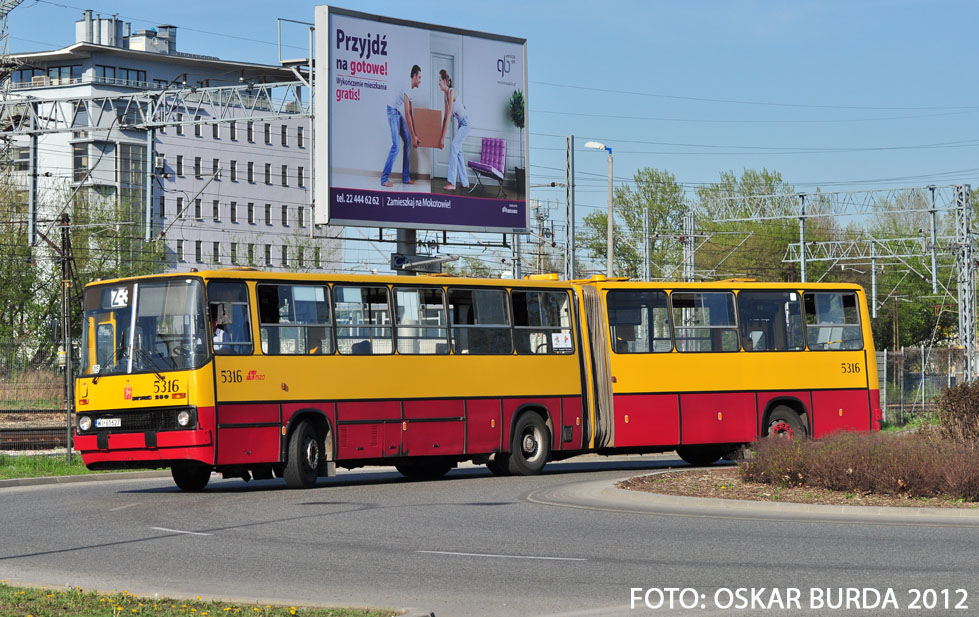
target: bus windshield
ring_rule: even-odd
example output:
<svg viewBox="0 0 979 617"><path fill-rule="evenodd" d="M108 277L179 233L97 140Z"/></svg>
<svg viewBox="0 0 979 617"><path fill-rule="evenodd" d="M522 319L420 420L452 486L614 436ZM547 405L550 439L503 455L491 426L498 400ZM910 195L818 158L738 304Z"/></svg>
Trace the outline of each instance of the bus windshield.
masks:
<svg viewBox="0 0 979 617"><path fill-rule="evenodd" d="M82 376L97 376L192 369L206 364L210 356L204 310L202 285L197 279L175 279L136 281L92 287L86 290L84 301L84 347L81 372Z"/></svg>

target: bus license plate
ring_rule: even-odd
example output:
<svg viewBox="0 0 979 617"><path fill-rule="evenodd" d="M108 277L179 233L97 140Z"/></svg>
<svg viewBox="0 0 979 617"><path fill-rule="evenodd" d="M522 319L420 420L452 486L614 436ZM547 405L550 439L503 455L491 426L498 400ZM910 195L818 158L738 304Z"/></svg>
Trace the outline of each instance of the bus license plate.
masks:
<svg viewBox="0 0 979 617"><path fill-rule="evenodd" d="M121 427L121 418L101 418L96 420L96 428L116 428Z"/></svg>

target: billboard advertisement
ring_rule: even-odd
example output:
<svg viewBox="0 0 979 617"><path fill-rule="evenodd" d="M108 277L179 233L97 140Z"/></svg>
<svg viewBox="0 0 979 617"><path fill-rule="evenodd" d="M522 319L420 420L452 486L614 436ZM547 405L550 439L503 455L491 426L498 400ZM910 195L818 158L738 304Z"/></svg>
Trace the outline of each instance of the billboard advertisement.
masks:
<svg viewBox="0 0 979 617"><path fill-rule="evenodd" d="M319 5L316 9L315 154L316 223L324 224L422 229L517 233L528 229L527 194L528 138L525 103L516 122L510 106L515 97L526 101L526 40L399 20Z"/></svg>

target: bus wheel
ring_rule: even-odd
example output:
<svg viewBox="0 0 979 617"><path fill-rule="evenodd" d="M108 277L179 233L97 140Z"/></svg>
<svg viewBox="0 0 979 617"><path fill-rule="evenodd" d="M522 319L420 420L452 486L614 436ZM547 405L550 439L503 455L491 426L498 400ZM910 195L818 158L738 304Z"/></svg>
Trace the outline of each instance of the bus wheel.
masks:
<svg viewBox="0 0 979 617"><path fill-rule="evenodd" d="M721 448L714 446L688 446L676 448L676 451L679 457L684 461L693 466L708 466L721 459L724 453Z"/></svg>
<svg viewBox="0 0 979 617"><path fill-rule="evenodd" d="M395 464L397 471L410 480L435 480L444 476L454 467L454 463L436 459L431 460L424 459L414 461Z"/></svg>
<svg viewBox="0 0 979 617"><path fill-rule="evenodd" d="M194 463L187 463L171 466L171 473L175 483L181 490L188 491L200 491L204 489L208 483L211 473L210 467Z"/></svg>
<svg viewBox="0 0 979 617"><path fill-rule="evenodd" d="M509 471L509 454L505 453L496 453L491 456L490 460L486 462L486 466L494 476L507 476L511 475Z"/></svg>
<svg viewBox="0 0 979 617"><path fill-rule="evenodd" d="M310 488L316 485L320 459L321 447L315 430L309 422L303 421L294 430L289 441L288 456L284 475L286 483L289 488Z"/></svg>
<svg viewBox="0 0 979 617"><path fill-rule="evenodd" d="M807 436L807 430L800 417L795 411L786 406L777 406L769 416L767 436L791 439L796 438L805 439Z"/></svg>
<svg viewBox="0 0 979 617"><path fill-rule="evenodd" d="M515 425L507 465L509 474L523 476L536 475L543 469L548 459L550 451L550 433L540 416L532 412L527 412L520 416Z"/></svg>

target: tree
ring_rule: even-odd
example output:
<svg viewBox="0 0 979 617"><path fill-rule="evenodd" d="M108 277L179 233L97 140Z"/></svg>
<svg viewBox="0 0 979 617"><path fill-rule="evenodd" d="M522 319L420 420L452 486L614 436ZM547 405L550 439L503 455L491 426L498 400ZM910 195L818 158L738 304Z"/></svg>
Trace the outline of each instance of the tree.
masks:
<svg viewBox="0 0 979 617"><path fill-rule="evenodd" d="M679 270L673 267L679 263L682 250L678 241L673 236L681 232L687 208L682 187L671 172L650 168L642 168L633 177L634 188L628 185L614 188L613 205L615 217L614 258L614 272L621 276L638 277L643 270L644 246L643 213L648 209L648 233L651 239L650 259L652 278L678 278ZM577 245L587 251L594 260L604 262L607 254L607 210L598 209L585 216L582 229L576 239ZM656 235L671 235L667 238L657 238Z"/></svg>
<svg viewBox="0 0 979 617"><path fill-rule="evenodd" d="M474 278L498 278L498 274L495 274L489 266L477 257L469 256L462 256L458 262L450 262L443 264L445 274L452 276Z"/></svg>

